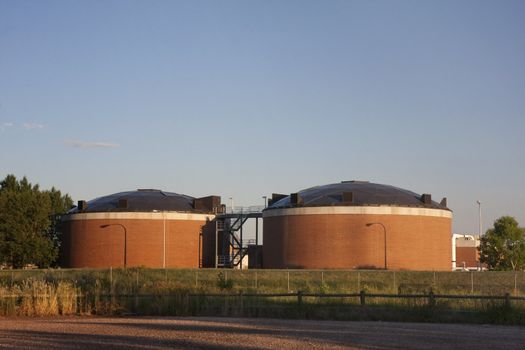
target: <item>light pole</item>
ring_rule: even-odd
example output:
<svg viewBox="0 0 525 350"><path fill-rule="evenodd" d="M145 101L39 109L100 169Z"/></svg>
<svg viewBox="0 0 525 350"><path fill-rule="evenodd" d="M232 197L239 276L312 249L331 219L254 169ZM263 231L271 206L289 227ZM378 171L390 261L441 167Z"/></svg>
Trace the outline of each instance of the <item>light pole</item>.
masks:
<svg viewBox="0 0 525 350"><path fill-rule="evenodd" d="M477 200L477 202L479 210L479 238L477 239L481 240L482 232L482 216L481 201L479 200ZM482 271L482 268L481 261L478 262L479 268L479 270Z"/></svg>
<svg viewBox="0 0 525 350"><path fill-rule="evenodd" d="M267 196L262 196L262 197L264 200L264 208L268 207L267 206Z"/></svg>
<svg viewBox="0 0 525 350"><path fill-rule="evenodd" d="M482 232L482 216L481 201L477 200L477 202L479 210L479 237L481 240Z"/></svg>
<svg viewBox="0 0 525 350"><path fill-rule="evenodd" d="M234 212L233 205L233 197L229 197L230 202L231 212L232 213Z"/></svg>
<svg viewBox="0 0 525 350"><path fill-rule="evenodd" d="M387 270L387 238L386 229L385 225L379 222L375 222L371 223L367 223L366 226L369 227L373 225L381 225L383 229L384 235L384 269Z"/></svg>
<svg viewBox="0 0 525 350"><path fill-rule="evenodd" d="M127 231L125 226L121 224L117 223L113 223L115 224L107 224L99 226L102 228L106 228L110 226L119 226L123 228L124 232L124 268L128 267L127 266Z"/></svg>

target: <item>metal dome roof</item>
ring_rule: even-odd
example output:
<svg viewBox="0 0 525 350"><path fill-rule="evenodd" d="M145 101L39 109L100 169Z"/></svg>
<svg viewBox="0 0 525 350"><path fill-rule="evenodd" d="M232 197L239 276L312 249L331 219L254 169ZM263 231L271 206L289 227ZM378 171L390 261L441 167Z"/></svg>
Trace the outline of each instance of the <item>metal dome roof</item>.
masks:
<svg viewBox="0 0 525 350"><path fill-rule="evenodd" d="M120 211L133 212L172 211L183 212L197 212L193 205L195 198L190 196L150 189L141 189L134 191L121 192L97 198L87 202L87 207L81 211L79 207L72 208L67 214L91 212L116 212Z"/></svg>
<svg viewBox="0 0 525 350"><path fill-rule="evenodd" d="M340 183L331 184L309 188L282 198L277 198L266 210L282 208L323 206L384 206L417 207L430 208L448 210L445 197L440 203L431 200L430 195L422 195L400 188L388 185L372 183L365 181L344 181Z"/></svg>

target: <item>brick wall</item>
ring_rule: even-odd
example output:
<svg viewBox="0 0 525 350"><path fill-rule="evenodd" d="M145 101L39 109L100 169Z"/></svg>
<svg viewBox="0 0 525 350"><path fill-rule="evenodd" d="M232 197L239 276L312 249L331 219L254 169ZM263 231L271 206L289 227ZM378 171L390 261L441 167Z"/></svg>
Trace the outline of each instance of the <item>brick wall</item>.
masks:
<svg viewBox="0 0 525 350"><path fill-rule="evenodd" d="M425 216L354 214L349 215L299 215L264 217L264 235L263 268L305 268L309 269L326 268L352 269L357 268L384 268L385 250L383 229L380 225L366 226L369 222L380 222L385 225L387 232L387 265L389 269L408 270L451 270L451 218Z"/></svg>
<svg viewBox="0 0 525 350"><path fill-rule="evenodd" d="M124 256L126 255L127 267L140 266L160 268L164 266L164 231L166 241L165 250L166 248L165 263L166 267L177 267L194 268L199 267L199 258L202 248L199 242L201 229L206 221L184 220L157 220L123 219L125 220L72 220L63 222L64 231L62 255L62 266L67 267L79 268L86 267L98 268L107 267L124 267ZM117 223L124 225L127 231L126 250L124 248L124 229L120 226L110 226L106 228L100 228L103 225Z"/></svg>

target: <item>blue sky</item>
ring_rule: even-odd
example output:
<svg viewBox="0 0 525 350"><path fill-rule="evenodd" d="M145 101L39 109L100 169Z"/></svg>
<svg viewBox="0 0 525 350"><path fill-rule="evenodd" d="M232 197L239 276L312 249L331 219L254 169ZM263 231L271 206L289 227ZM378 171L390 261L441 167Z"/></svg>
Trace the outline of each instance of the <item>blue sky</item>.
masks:
<svg viewBox="0 0 525 350"><path fill-rule="evenodd" d="M0 178L11 173L47 187L56 186L79 200L137 188L156 188L197 196L217 194L227 203L232 196L236 205L263 204L262 196L273 192L288 193L312 186L352 179L370 180L433 195L434 200L446 196L454 213L454 233L477 232L477 200L482 200L485 228L501 215L513 215L525 227L525 136L525 1L12 1L0 0Z"/></svg>

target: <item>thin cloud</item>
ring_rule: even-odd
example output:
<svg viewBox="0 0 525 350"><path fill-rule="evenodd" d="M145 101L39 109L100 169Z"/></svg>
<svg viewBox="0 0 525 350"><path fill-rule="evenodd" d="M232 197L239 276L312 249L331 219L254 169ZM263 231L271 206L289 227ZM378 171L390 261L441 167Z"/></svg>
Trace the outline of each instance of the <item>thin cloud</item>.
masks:
<svg viewBox="0 0 525 350"><path fill-rule="evenodd" d="M78 141L68 140L70 141L65 141L64 144L69 147L76 148L119 148L120 144L115 143L103 142L90 142Z"/></svg>
<svg viewBox="0 0 525 350"><path fill-rule="evenodd" d="M44 125L36 123L24 123L22 126L26 129L30 130L33 129L40 129L44 128Z"/></svg>
<svg viewBox="0 0 525 350"><path fill-rule="evenodd" d="M0 125L0 130L3 131L7 128L13 127L14 124L13 123L5 122Z"/></svg>

